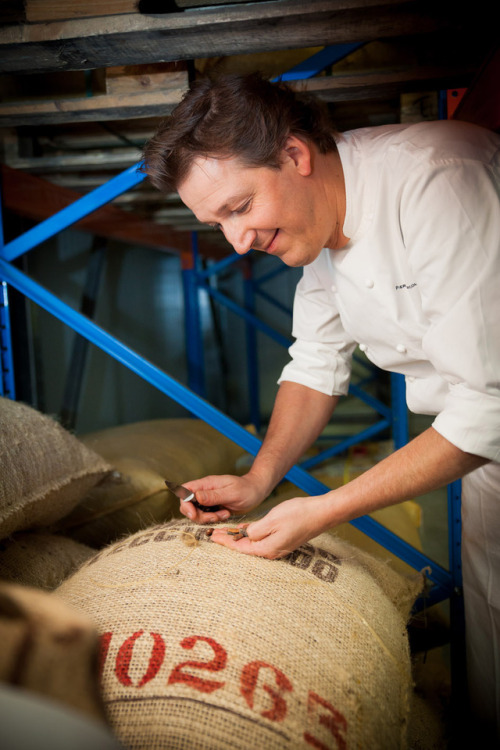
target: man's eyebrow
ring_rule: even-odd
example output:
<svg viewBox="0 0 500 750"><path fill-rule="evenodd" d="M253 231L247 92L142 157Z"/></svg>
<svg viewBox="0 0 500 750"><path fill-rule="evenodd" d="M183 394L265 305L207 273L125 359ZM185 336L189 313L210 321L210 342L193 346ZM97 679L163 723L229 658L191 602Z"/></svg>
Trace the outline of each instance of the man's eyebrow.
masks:
<svg viewBox="0 0 500 750"><path fill-rule="evenodd" d="M230 197L226 202L215 211L215 215L220 216L227 214L234 210L234 206L241 202L243 200L250 200L250 195L246 192L244 192Z"/></svg>

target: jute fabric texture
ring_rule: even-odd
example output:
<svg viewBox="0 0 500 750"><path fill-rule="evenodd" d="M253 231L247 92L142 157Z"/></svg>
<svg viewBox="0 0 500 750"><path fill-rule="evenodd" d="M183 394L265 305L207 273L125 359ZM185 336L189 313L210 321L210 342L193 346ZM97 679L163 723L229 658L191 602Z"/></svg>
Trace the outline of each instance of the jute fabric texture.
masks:
<svg viewBox="0 0 500 750"><path fill-rule="evenodd" d="M0 681L45 697L78 711L99 721L106 722L104 706L101 698L97 674L98 638L96 630L88 618L46 592L0 581Z"/></svg>
<svg viewBox="0 0 500 750"><path fill-rule="evenodd" d="M211 542L204 527L184 521L175 521L129 536L99 552L53 593L94 621L102 638L102 690L110 721L119 739L131 750L196 750L313 748L361 748L386 750L405 748L411 688L411 674L406 622L410 607L420 587L420 580L403 578L381 562L326 533L284 558L272 561L236 553Z"/></svg>
<svg viewBox="0 0 500 750"><path fill-rule="evenodd" d="M95 555L96 550L71 539L48 533L40 532L19 532L10 538L0 541L0 579L9 581L23 585L48 590L52 590L58 586L82 564L91 557Z"/></svg>
<svg viewBox="0 0 500 750"><path fill-rule="evenodd" d="M111 469L108 463L50 417L25 404L0 397L0 539L16 531L51 524L70 512L92 487L98 483Z"/></svg>
<svg viewBox="0 0 500 750"><path fill-rule="evenodd" d="M200 419L180 419L149 420L115 427L82 436L82 441L91 449L108 461L116 469L105 482L94 488L79 505L58 527L62 532L83 543L99 548L112 542L125 534L130 534L148 526L180 517L178 500L165 486L165 478L179 483L211 474L236 473L238 460L244 453L243 449Z"/></svg>

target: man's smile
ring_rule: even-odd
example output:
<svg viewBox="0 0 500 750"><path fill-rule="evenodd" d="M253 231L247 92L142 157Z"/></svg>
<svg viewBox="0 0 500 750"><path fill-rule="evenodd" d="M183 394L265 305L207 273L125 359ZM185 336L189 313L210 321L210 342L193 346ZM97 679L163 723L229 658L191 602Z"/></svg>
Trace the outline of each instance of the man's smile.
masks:
<svg viewBox="0 0 500 750"><path fill-rule="evenodd" d="M268 253L272 253L275 245L275 241L280 231L278 228L273 234L270 240L265 244L260 243L256 246L254 243L253 248L257 250Z"/></svg>

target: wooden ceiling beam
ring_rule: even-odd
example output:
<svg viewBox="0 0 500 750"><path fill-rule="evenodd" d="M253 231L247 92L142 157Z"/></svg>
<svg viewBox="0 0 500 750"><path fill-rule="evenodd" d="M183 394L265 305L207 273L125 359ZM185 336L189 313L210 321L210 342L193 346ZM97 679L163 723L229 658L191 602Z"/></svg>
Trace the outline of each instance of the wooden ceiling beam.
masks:
<svg viewBox="0 0 500 750"><path fill-rule="evenodd" d="M190 251L191 245L190 233L177 231L164 224L160 225L111 205L105 205L72 226L77 229L106 237L141 246L151 247L166 252L181 253ZM81 197L76 191L58 186L40 178L2 165L0 168L3 208L16 214L39 221L46 219ZM219 259L228 255L231 251L229 245L225 248L200 237L199 250L205 257Z"/></svg>
<svg viewBox="0 0 500 750"><path fill-rule="evenodd" d="M78 99L73 98L64 100L4 102L0 104L0 127L57 124L88 121L119 120L154 116L160 118L167 116L180 101L188 87L187 76L184 83L168 90L158 89L144 93L120 94L106 94ZM361 72L314 78L290 84L298 89L312 91L325 100L332 102L346 102L356 100L372 100L428 88L434 90L468 86L476 71L476 67L470 62L447 67L438 65Z"/></svg>
<svg viewBox="0 0 500 750"><path fill-rule="evenodd" d="M161 117L167 116L180 101L188 86L186 76L186 83L176 88L128 94L104 94L90 97L44 100L37 101L33 100L4 102L0 104L0 127L31 125L47 125L77 122L106 121L114 121L126 119L136 119L156 116Z"/></svg>
<svg viewBox="0 0 500 750"><path fill-rule="evenodd" d="M306 90L329 102L370 101L420 90L436 90L468 85L475 73L475 66L468 64L450 67L429 66L406 68L398 70L380 70L368 71L344 75L324 76L308 79L305 83ZM293 86L298 89L303 89L302 82L296 82Z"/></svg>
<svg viewBox="0 0 500 750"><path fill-rule="evenodd" d="M3 0L3 6L0 2L0 23L11 22L44 22L48 21L130 13L136 12L138 4L137 0L105 0L86 0L84 4L79 0L16 0ZM230 4L242 2L248 2L248 0L172 0L168 2L163 2L163 6L158 6L158 2L141 2L142 7L155 7L155 12L175 12L176 6L178 10L197 7ZM166 8L168 4L170 11L158 11L158 7Z"/></svg>
<svg viewBox="0 0 500 750"><path fill-rule="evenodd" d="M272 0L264 3L254 3L153 16L136 13L33 24L12 24L0 29L0 72L23 73L94 69L103 67L189 59L354 42L367 42L377 39L430 33L472 23L469 15L465 20L455 5L433 0L307 0Z"/></svg>

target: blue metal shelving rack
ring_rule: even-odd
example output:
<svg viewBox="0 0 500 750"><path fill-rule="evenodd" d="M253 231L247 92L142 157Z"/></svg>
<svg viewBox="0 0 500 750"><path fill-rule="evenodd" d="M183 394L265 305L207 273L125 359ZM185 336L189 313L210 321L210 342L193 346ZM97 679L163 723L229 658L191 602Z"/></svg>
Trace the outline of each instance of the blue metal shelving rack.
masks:
<svg viewBox="0 0 500 750"><path fill-rule="evenodd" d="M249 360L255 372L256 329L262 331L287 347L291 342L258 318L254 311L255 294L267 294L261 288L266 278L254 279L247 265L245 283L245 307L238 306L207 283L208 277L242 260L236 253L202 271L198 266L196 235L193 235L193 249L191 260L183 265L182 271L186 306L187 352L189 367L189 388L183 385L89 319L63 302L14 265L14 260L141 182L145 176L139 169L140 164L134 164L102 186L94 190L5 245L0 214L0 377L0 395L15 398L8 286L10 285L184 407L195 416L205 421L253 455L258 452L261 441L204 399L203 357L199 320L198 297L201 288L245 319L247 326ZM370 517L357 519L351 523L418 571L425 569L432 585L427 604L451 597L461 587L459 484L450 486L449 516L450 536L450 563L448 571L408 544ZM386 406L353 385L353 392L372 405L381 417L377 424L324 452L316 460L322 460L353 444L370 438L381 430L391 427L396 449L408 441L407 411L404 396L404 380L402 376L392 375L392 408ZM331 48L303 63L283 78L311 76L341 55L348 54L355 45L343 45L340 51ZM310 495L322 494L330 489L306 471L314 464L310 461L290 470L285 477ZM253 419L258 420L258 390L255 378L250 378L253 390L250 399Z"/></svg>

